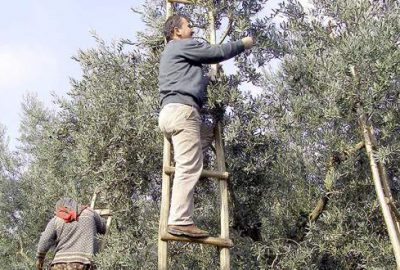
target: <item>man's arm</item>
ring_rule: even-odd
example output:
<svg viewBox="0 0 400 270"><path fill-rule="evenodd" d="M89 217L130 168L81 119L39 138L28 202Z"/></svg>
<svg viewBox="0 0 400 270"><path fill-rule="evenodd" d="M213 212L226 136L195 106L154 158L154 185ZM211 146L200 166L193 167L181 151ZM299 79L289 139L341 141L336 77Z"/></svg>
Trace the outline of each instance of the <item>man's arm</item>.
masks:
<svg viewBox="0 0 400 270"><path fill-rule="evenodd" d="M106 232L106 224L103 218L95 211L93 211L94 217L97 233L101 234L105 234Z"/></svg>
<svg viewBox="0 0 400 270"><path fill-rule="evenodd" d="M188 60L204 64L211 64L218 63L222 61L227 60L239 54L245 50L251 48L253 44L253 39L250 37L246 37L241 40L227 43L220 45L211 45L207 43L202 43L192 39L185 44L186 45L181 52L185 58L189 59Z"/></svg>
<svg viewBox="0 0 400 270"><path fill-rule="evenodd" d="M43 266L44 259L48 251L55 243L56 237L57 239L56 231L55 218L54 218L50 220L50 221L47 225L45 230L41 235L38 245L37 252L37 259L36 266L38 270L41 270Z"/></svg>

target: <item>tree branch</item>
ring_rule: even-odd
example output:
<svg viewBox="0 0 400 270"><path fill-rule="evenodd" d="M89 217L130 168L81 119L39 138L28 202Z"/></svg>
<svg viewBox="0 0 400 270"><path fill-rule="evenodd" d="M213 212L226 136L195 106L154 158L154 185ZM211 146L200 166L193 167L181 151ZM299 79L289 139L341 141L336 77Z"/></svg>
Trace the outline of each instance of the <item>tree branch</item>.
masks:
<svg viewBox="0 0 400 270"><path fill-rule="evenodd" d="M194 4L194 2L189 0L168 0L168 2L172 3L176 3L189 4Z"/></svg>
<svg viewBox="0 0 400 270"><path fill-rule="evenodd" d="M229 21L228 26L222 37L220 42L218 43L221 44L222 44L228 35L231 31L232 30L233 20L232 15L231 15L227 18L229 18Z"/></svg>
<svg viewBox="0 0 400 270"><path fill-rule="evenodd" d="M315 222L319 217L325 209L330 197L333 186L333 179L331 179L335 170L341 162L345 161L349 156L354 154L360 150L365 146L363 141L356 144L355 147L345 150L340 153L333 154L329 160L328 167L328 171L325 178L324 183L332 183L330 187L326 188L329 189L321 196L312 212L309 215L309 221Z"/></svg>

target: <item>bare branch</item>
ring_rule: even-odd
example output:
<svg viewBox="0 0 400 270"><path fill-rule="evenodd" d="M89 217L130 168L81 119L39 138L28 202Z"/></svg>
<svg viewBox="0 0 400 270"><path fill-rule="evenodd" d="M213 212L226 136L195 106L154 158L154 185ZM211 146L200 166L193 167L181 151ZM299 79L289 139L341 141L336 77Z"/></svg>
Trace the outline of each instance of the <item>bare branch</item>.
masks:
<svg viewBox="0 0 400 270"><path fill-rule="evenodd" d="M229 21L228 26L223 35L220 42L218 43L221 44L222 44L226 38L232 30L233 20L232 15L229 16Z"/></svg>
<svg viewBox="0 0 400 270"><path fill-rule="evenodd" d="M172 3L176 3L189 4L193 4L195 3L189 0L168 0L168 2Z"/></svg>

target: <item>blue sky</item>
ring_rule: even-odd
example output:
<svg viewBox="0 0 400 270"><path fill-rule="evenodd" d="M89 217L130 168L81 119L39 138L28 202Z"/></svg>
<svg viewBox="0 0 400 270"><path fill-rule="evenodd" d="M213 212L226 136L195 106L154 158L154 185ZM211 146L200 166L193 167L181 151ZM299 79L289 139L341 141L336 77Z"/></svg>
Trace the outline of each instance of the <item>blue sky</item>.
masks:
<svg viewBox="0 0 400 270"><path fill-rule="evenodd" d="M141 21L140 15L135 13L130 9L142 7L145 0L71 0L67 1L55 0L16 0L14 1L4 1L0 10L0 124L6 127L7 135L10 139L10 146L13 150L17 143L23 97L28 93L35 93L48 109L54 107L52 93L62 97L69 89L69 77L80 78L81 73L79 65L70 58L77 53L78 49L87 49L97 45L89 32L93 30L103 39L109 42L116 39L125 38L134 40L137 31L144 29L144 25ZM267 9L276 8L279 0L270 0L267 5ZM232 69L232 63L228 62L225 71Z"/></svg>
<svg viewBox="0 0 400 270"><path fill-rule="evenodd" d="M98 35L107 41L122 38L134 39L136 32L144 27L139 15L131 11L131 7L140 7L145 0L120 0L116 1L102 0L72 0L66 1L42 0L38 1L26 0L18 0L16 1L3 1L0 11L0 123L6 127L11 147L15 147L18 132L23 96L29 92L36 93L40 100L44 102L47 107L53 107L51 93L62 96L69 90L69 77L80 78L80 66L70 58L79 50L94 47L96 43L89 32L94 29Z"/></svg>

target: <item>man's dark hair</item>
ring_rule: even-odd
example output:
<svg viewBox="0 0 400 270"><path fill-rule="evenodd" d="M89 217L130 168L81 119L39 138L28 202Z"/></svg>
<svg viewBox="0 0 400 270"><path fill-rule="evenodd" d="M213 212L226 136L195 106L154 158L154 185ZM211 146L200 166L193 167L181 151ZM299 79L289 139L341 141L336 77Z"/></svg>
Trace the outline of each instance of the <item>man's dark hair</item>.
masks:
<svg viewBox="0 0 400 270"><path fill-rule="evenodd" d="M189 23L190 21L190 20L187 16L178 14L177 14L170 16L167 20L164 25L164 35L168 43L172 38L173 32L175 27L179 28L182 27L182 18L186 19Z"/></svg>

